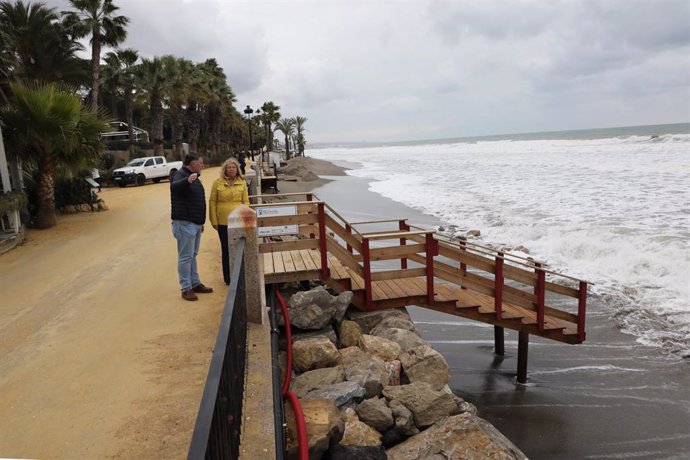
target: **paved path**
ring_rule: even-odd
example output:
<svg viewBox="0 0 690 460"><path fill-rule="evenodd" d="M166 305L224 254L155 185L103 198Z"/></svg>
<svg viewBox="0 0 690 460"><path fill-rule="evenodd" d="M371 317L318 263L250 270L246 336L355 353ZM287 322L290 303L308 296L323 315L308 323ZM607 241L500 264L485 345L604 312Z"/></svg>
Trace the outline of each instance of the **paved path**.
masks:
<svg viewBox="0 0 690 460"><path fill-rule="evenodd" d="M194 303L180 300L176 271L176 245L170 229L168 182L137 187L103 189L101 195L111 209L106 212L61 216L55 229L29 232L25 244L0 257L0 457L63 458L184 458L191 435L226 291L220 268L220 250L217 236L209 224L203 238L199 262L202 280L217 290ZM208 193L219 169L205 170L202 178Z"/></svg>

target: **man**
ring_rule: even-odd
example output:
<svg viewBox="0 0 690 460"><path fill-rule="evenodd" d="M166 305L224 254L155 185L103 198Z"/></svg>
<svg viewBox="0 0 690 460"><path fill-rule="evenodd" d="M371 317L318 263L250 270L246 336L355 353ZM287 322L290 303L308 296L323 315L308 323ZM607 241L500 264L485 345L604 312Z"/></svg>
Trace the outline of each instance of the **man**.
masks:
<svg viewBox="0 0 690 460"><path fill-rule="evenodd" d="M203 158L192 152L185 156L182 168L175 173L170 183L172 230L177 241L178 253L178 272L182 299L189 301L199 300L195 293L210 293L214 290L201 283L197 270L197 261L196 257L199 251L200 241L206 218L206 202L204 189L199 177L204 165Z"/></svg>

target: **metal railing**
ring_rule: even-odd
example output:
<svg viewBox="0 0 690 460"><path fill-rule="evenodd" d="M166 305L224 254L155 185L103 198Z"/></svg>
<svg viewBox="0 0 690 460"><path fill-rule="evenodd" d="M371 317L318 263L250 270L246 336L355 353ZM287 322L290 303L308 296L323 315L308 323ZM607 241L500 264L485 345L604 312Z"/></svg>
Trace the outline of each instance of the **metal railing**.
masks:
<svg viewBox="0 0 690 460"><path fill-rule="evenodd" d="M247 323L244 270L245 266L243 259L245 240L239 239L236 249L236 263L231 274L231 280L215 346L188 454L188 460L207 459L237 459L239 450L247 356Z"/></svg>

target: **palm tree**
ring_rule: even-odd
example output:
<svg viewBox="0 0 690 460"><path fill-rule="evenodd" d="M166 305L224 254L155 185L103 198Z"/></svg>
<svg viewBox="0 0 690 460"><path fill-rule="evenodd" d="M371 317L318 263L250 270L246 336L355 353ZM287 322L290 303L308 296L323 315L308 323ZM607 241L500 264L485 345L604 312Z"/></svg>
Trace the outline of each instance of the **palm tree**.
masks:
<svg viewBox="0 0 690 460"><path fill-rule="evenodd" d="M125 28L129 22L128 17L115 15L119 7L115 6L112 0L69 0L71 5L76 11L67 11L63 12L65 25L71 29L76 37L84 37L91 34L90 42L92 47L91 67L92 71L92 83L91 98L94 110L97 109L99 92L99 78L101 49L103 45L115 47L126 38L127 33Z"/></svg>
<svg viewBox="0 0 690 460"><path fill-rule="evenodd" d="M102 76L103 86L110 89L113 93L112 98L112 108L113 116L117 115L116 103L118 94L122 93L124 104L125 118L128 129L129 146L131 151L134 142L133 121L133 93L135 81L135 65L139 57L136 50L130 48L108 52L103 60L107 63L103 69Z"/></svg>
<svg viewBox="0 0 690 460"><path fill-rule="evenodd" d="M280 119L281 115L279 111L280 107L275 105L272 101L269 101L264 103L261 107L263 114L262 119L265 124L267 132L266 147L268 151L272 150L273 146L273 135L272 124L278 122Z"/></svg>
<svg viewBox="0 0 690 460"><path fill-rule="evenodd" d="M83 48L76 39L60 22L54 9L45 7L42 3L25 5L21 0L15 3L4 1L0 3L0 37L1 73L5 80L1 85L7 91L10 80L21 79L25 81L58 82L67 82L74 85L85 84L88 80L86 62L75 55Z"/></svg>
<svg viewBox="0 0 690 460"><path fill-rule="evenodd" d="M298 152L299 155L304 156L304 151L306 142L304 136L304 130L305 132L304 125L309 120L305 117L297 116L293 118L296 130L295 142L297 146Z"/></svg>
<svg viewBox="0 0 690 460"><path fill-rule="evenodd" d="M152 59L143 59L139 69L138 75L139 87L141 90L141 97L146 98L150 109L152 127L151 128L151 134L154 147L154 155L163 155L163 107L162 102L166 88L166 79L164 63L160 57L155 57Z"/></svg>
<svg viewBox="0 0 690 460"><path fill-rule="evenodd" d="M27 86L17 83L11 83L12 105L4 108L0 113L0 118L4 123L5 135L12 152L22 159L23 164L35 167L38 199L37 205L36 224L38 228L49 228L56 224L54 181L55 172L58 167L82 162L84 158L94 159L102 147L100 135L106 128L106 122L98 113L94 113L91 107L84 106L73 89L55 84L35 84Z"/></svg>
<svg viewBox="0 0 690 460"><path fill-rule="evenodd" d="M161 58L163 62L167 83L164 87L164 98L167 106L169 107L171 119L171 135L173 143L173 153L175 158L181 158L184 130L183 107L188 100L191 89L194 69L194 65L190 60L182 58L177 58L171 55L166 55Z"/></svg>
<svg viewBox="0 0 690 460"><path fill-rule="evenodd" d="M286 160L290 158L290 138L294 133L294 119L284 118L276 122L275 126L275 130L281 131L284 135L285 141L286 156Z"/></svg>

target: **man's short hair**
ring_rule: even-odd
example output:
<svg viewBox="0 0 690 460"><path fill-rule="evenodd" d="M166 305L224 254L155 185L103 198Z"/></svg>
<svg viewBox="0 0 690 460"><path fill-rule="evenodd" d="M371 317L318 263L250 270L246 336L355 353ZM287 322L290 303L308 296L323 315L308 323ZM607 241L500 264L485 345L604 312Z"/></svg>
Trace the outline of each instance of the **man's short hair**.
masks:
<svg viewBox="0 0 690 460"><path fill-rule="evenodd" d="M190 154L186 154L184 159L183 161L183 165L186 166L190 165L192 161L198 160L199 158L199 156L195 153L188 153Z"/></svg>

